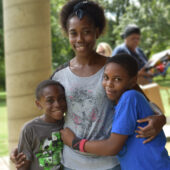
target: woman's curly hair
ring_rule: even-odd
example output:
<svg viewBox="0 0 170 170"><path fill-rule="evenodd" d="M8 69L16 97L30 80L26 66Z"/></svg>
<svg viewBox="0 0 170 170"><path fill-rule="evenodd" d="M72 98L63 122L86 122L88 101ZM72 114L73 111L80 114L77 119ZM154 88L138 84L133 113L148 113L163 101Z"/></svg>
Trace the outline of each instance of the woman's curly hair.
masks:
<svg viewBox="0 0 170 170"><path fill-rule="evenodd" d="M93 1L87 0L69 0L63 7L60 13L60 21L62 28L65 33L67 33L67 27L69 18L76 15L74 11L74 8L77 4L85 2L86 4L86 9L85 7L86 12L85 14L94 24L98 29L99 27L99 34L101 35L105 29L106 21L103 8L100 5Z"/></svg>

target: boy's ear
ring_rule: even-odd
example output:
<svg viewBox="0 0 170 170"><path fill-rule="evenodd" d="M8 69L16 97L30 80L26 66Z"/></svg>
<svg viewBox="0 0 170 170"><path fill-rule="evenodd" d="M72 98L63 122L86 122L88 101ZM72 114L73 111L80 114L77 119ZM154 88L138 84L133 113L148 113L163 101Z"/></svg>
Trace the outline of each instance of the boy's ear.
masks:
<svg viewBox="0 0 170 170"><path fill-rule="evenodd" d="M133 88L137 83L137 75L131 79L130 82L130 88Z"/></svg>
<svg viewBox="0 0 170 170"><path fill-rule="evenodd" d="M35 100L35 102L36 106L40 109L43 109L40 102L37 100Z"/></svg>

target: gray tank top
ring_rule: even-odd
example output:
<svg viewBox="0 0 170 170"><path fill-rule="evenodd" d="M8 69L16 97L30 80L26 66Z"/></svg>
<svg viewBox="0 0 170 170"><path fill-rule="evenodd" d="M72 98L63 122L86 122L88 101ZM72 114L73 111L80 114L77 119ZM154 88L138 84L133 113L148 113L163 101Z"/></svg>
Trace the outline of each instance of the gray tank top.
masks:
<svg viewBox="0 0 170 170"><path fill-rule="evenodd" d="M53 76L52 79L58 81L65 87L66 97L68 108L68 110L65 123L65 127L69 127L76 135L77 137L84 138L90 140L96 140L108 138L110 134L113 117L113 103L108 99L102 86L102 78L104 70L104 67L99 70L98 72L91 76L87 77L80 77L71 72L69 66L57 71ZM63 162L64 166L72 169L79 170L105 170L114 167L119 164L117 158L112 156L98 156L87 153L84 153L76 151L71 148L64 146L63 155Z"/></svg>

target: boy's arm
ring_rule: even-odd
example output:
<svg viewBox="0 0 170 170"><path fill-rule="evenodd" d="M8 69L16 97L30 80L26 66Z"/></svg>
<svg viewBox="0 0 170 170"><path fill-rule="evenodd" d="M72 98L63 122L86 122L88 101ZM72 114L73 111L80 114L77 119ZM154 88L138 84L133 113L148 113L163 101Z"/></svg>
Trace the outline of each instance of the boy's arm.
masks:
<svg viewBox="0 0 170 170"><path fill-rule="evenodd" d="M119 153L119 152L122 148L126 141L128 137L128 135L122 135L114 133L111 133L110 137L108 139L96 141L87 141L84 146L84 148L85 152L86 152L98 155L104 156L115 155Z"/></svg>
<svg viewBox="0 0 170 170"><path fill-rule="evenodd" d="M13 149L10 154L10 160L15 164L16 168L19 168L25 165L26 155L25 157L24 153L20 152L22 153L18 153L18 148L17 147Z"/></svg>
<svg viewBox="0 0 170 170"><path fill-rule="evenodd" d="M29 124L25 124L21 131L18 144L18 151L17 151L18 153L15 158L16 162L15 160L16 169L17 168L20 170L29 170L29 166L30 166L33 155L33 151L31 146L33 138L32 132L30 127L32 126Z"/></svg>

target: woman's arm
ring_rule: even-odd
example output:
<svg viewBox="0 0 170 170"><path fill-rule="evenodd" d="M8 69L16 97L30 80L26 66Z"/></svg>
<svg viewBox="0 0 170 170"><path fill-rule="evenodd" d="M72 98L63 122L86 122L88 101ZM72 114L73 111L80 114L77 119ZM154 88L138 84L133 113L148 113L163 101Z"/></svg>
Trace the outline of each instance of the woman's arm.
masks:
<svg viewBox="0 0 170 170"><path fill-rule="evenodd" d="M112 133L108 139L95 141L87 141L84 146L85 153L86 152L91 153L93 154L105 156L110 155L116 155L122 148L128 137L128 135L122 135L114 133ZM72 147L72 142L75 137L74 133L68 128L64 128L66 129L61 130L61 136L64 143L65 144L71 147Z"/></svg>
<svg viewBox="0 0 170 170"><path fill-rule="evenodd" d="M164 114L156 109L152 108L155 114L156 115L150 116L149 116L143 119L137 120L138 123L148 122L148 124L144 127L138 127L139 130L134 131L137 133L139 134L135 137L142 138L148 138L142 143L146 143L149 142L157 136L162 129L162 128L166 123L166 118ZM139 85L135 84L137 85L133 88L136 90L142 93L148 101L149 102L150 102L146 95L145 95L143 91L139 86Z"/></svg>
<svg viewBox="0 0 170 170"><path fill-rule="evenodd" d="M166 123L166 119L165 115L161 114L163 115L155 115L147 117L143 119L137 120L138 123L148 122L148 124L144 127L138 127L139 130L134 131L137 133L138 133L137 138L148 138L142 143L146 143L149 142L157 136L162 129L162 128Z"/></svg>

